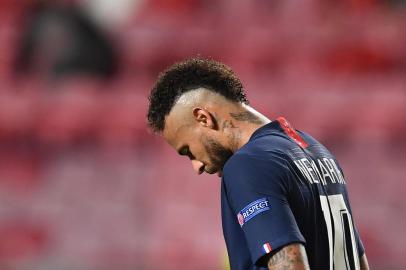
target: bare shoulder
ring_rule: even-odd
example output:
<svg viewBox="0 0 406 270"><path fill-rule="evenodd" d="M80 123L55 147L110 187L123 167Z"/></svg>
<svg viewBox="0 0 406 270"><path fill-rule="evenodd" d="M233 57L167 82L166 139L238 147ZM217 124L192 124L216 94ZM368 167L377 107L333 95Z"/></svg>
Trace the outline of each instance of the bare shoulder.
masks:
<svg viewBox="0 0 406 270"><path fill-rule="evenodd" d="M298 243L294 243L296 244L291 244L284 247L271 256L269 260L267 265L269 270L310 270L310 269L305 249L303 245Z"/></svg>

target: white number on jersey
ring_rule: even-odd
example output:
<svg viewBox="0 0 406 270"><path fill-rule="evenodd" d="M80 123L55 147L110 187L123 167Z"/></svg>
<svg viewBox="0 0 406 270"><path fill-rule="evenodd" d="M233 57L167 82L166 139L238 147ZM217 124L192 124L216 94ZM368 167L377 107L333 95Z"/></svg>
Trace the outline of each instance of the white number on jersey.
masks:
<svg viewBox="0 0 406 270"><path fill-rule="evenodd" d="M336 195L320 196L321 205L325 220L328 234L330 263L330 270L360 270L358 253L355 238L354 228L352 223L352 219L341 193Z"/></svg>

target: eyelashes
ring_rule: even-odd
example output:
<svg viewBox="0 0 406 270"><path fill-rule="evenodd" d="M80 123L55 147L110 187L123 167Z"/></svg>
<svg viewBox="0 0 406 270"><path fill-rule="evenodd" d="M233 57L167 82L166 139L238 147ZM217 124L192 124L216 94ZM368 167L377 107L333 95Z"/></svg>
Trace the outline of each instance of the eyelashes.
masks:
<svg viewBox="0 0 406 270"><path fill-rule="evenodd" d="M184 148L183 146L179 152L180 155L184 156L188 156L190 160L191 160L195 159L194 155L191 153L188 146L185 146Z"/></svg>

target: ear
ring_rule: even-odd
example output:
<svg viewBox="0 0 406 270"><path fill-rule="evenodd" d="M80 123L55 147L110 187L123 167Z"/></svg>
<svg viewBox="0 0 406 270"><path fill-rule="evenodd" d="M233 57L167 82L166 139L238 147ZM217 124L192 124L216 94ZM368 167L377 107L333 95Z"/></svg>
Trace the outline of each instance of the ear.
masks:
<svg viewBox="0 0 406 270"><path fill-rule="evenodd" d="M216 127L216 121L215 119L210 112L204 109L197 107L193 109L193 114L195 119L201 126L206 127L213 129L217 128Z"/></svg>

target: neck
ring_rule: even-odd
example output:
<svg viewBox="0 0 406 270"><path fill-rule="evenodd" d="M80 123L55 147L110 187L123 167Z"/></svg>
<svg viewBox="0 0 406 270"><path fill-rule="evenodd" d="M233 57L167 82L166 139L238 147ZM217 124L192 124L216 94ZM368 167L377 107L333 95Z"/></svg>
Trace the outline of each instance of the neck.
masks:
<svg viewBox="0 0 406 270"><path fill-rule="evenodd" d="M231 149L234 153L248 142L253 133L259 128L272 121L251 107L247 105L242 104L238 110L233 110L229 112L229 116L227 120L223 122L223 127L226 127L230 128L229 132L230 132Z"/></svg>

